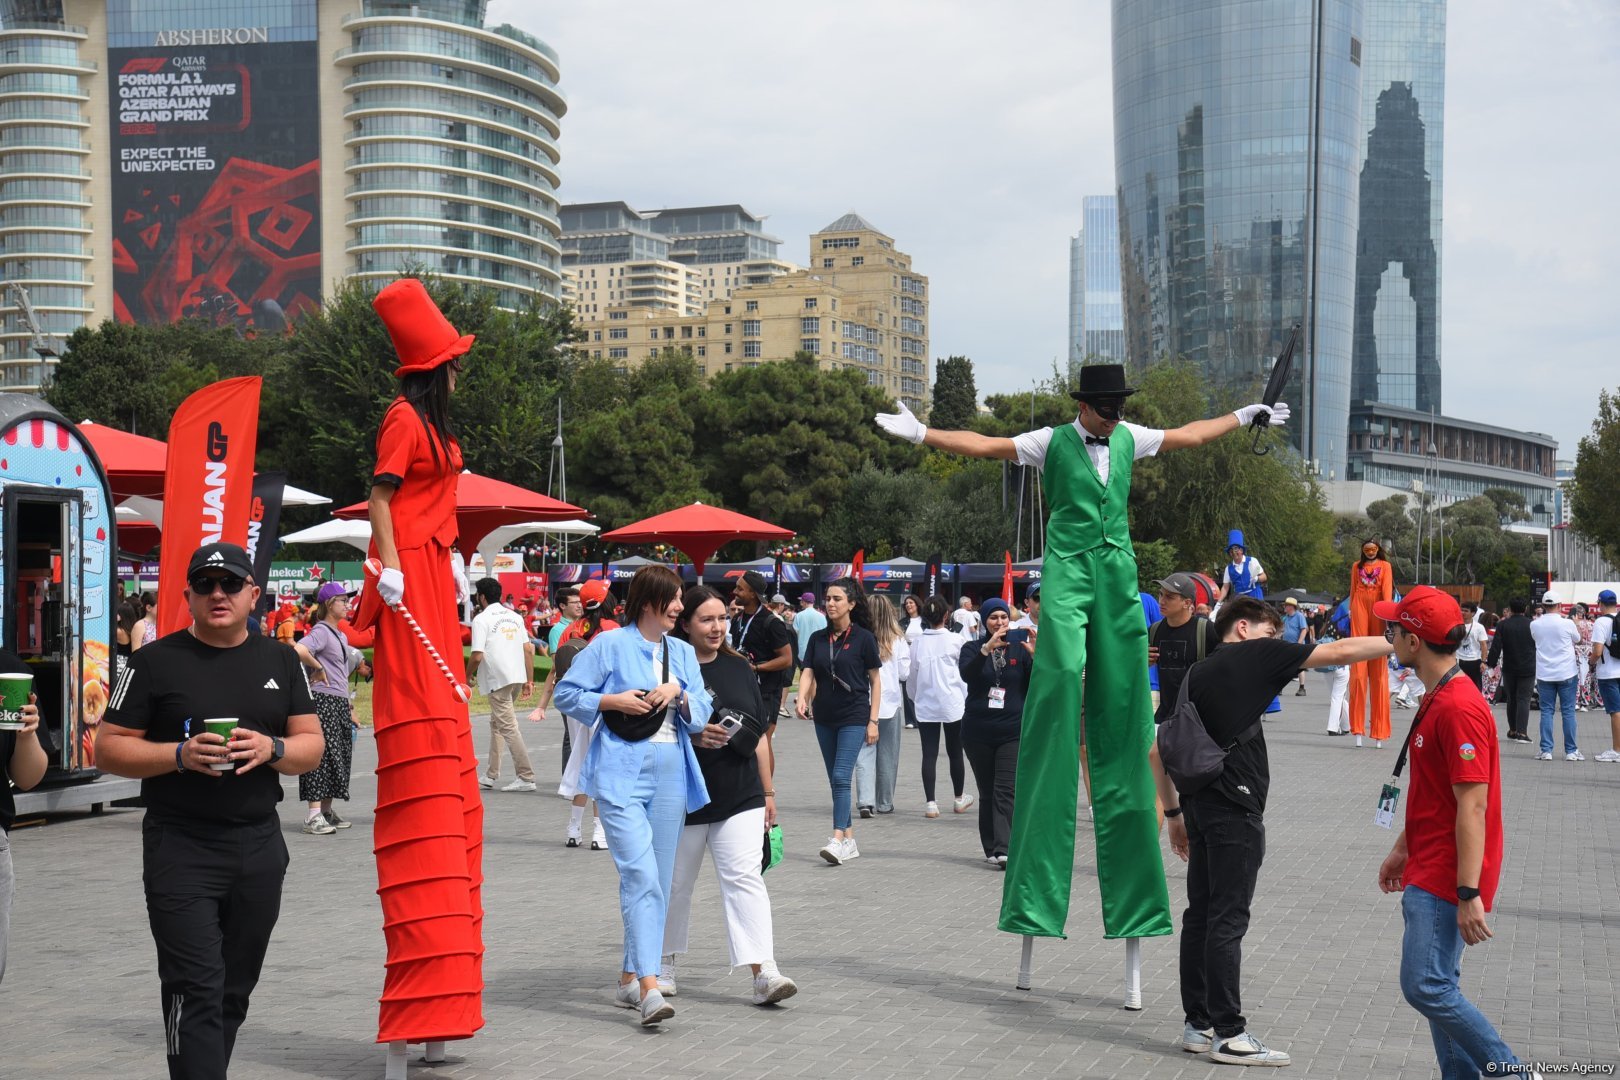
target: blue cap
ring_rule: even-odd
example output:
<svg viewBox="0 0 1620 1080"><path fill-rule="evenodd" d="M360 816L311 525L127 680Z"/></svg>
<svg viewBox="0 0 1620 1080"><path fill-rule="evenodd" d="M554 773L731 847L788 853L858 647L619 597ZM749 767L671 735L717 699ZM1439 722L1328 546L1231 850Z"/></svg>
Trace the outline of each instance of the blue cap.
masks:
<svg viewBox="0 0 1620 1080"><path fill-rule="evenodd" d="M1617 597L1615 591L1606 589L1599 592L1597 599L1600 604L1613 605L1617 603Z"/></svg>
<svg viewBox="0 0 1620 1080"><path fill-rule="evenodd" d="M1026 590L1026 599L1038 598L1041 587L1041 582L1036 582Z"/></svg>

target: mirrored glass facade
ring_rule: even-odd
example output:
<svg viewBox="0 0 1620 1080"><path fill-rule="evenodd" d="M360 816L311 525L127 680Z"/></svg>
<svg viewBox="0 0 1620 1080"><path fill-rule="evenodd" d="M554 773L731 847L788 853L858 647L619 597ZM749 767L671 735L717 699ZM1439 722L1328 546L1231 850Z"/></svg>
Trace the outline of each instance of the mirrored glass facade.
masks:
<svg viewBox="0 0 1620 1080"><path fill-rule="evenodd" d="M1444 74L1446 0L1366 0L1359 169L1359 233L1357 253L1352 396L1355 401L1374 401L1420 411L1441 410L1440 312Z"/></svg>
<svg viewBox="0 0 1620 1080"><path fill-rule="evenodd" d="M1128 363L1137 370L1166 358L1190 358L1236 398L1255 394L1295 323L1302 324L1302 340L1286 399L1296 407L1289 434L1306 457L1343 474L1350 395L1360 123L1362 0L1114 0L1112 16L1117 193L1125 346Z"/></svg>
<svg viewBox="0 0 1620 1080"><path fill-rule="evenodd" d="M1085 196L1083 203L1084 274L1081 319L1081 337L1084 359L1105 359L1117 362L1125 361L1123 310L1121 297L1117 205L1115 196Z"/></svg>
<svg viewBox="0 0 1620 1080"><path fill-rule="evenodd" d="M1070 237L1068 308L1068 328L1065 353L1071 378L1075 377L1075 369L1084 360L1084 345L1082 333L1082 316L1084 297L1084 233Z"/></svg>

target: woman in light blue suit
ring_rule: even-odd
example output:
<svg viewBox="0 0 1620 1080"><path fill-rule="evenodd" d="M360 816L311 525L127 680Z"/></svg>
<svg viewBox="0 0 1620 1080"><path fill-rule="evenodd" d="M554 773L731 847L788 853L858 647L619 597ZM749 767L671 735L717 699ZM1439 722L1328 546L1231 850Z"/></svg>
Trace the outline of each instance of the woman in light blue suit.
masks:
<svg viewBox="0 0 1620 1080"><path fill-rule="evenodd" d="M657 990L657 977L676 852L686 813L702 808L710 800L690 740L705 727L713 708L691 645L670 635L682 610L679 577L663 566L647 566L638 571L628 587L624 627L598 635L574 660L553 696L561 712L595 728L580 779L581 789L595 798L620 878L620 901L625 933L623 965L614 1003L626 1008L639 1008L644 1027L672 1017L674 1011ZM599 717L605 709L638 717L668 707L662 727L646 740L628 741L613 733Z"/></svg>

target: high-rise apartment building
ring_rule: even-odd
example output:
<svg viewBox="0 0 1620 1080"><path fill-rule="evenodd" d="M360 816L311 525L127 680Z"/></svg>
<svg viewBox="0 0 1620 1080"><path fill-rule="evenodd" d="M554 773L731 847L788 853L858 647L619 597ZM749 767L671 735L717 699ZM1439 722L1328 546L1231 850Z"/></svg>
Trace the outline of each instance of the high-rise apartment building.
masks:
<svg viewBox="0 0 1620 1080"><path fill-rule="evenodd" d="M39 329L56 336L107 318L152 323L196 316L224 325L273 331L318 302L327 282L352 275L383 283L410 265L488 290L505 306L560 296L561 270L557 201L560 119L565 112L557 55L541 41L509 26L486 27L484 0L75 0L0 0L0 280L26 289ZM0 293L0 389L35 389L49 376L14 288Z"/></svg>
<svg viewBox="0 0 1620 1080"><path fill-rule="evenodd" d="M1441 409L1440 306L1446 0L1366 0L1362 70L1359 209L1351 399L1425 411Z"/></svg>
<svg viewBox="0 0 1620 1080"><path fill-rule="evenodd" d="M1068 324L1065 353L1072 377L1073 369L1085 359L1084 342L1082 329L1085 280L1084 256L1085 239L1083 231L1070 238L1069 259Z"/></svg>
<svg viewBox="0 0 1620 1080"><path fill-rule="evenodd" d="M1351 334L1354 310L1363 0L1321 0L1317 3L1263 5L1227 0L1114 0L1112 10L1116 169L1126 356L1135 369L1169 357L1193 359L1219 385L1242 397L1259 387L1295 322L1304 328L1287 400L1296 407L1290 437L1324 474L1344 467L1351 383Z"/></svg>
<svg viewBox="0 0 1620 1080"><path fill-rule="evenodd" d="M1116 198L1111 196L1087 196L1083 200L1083 223L1082 242L1083 260L1080 328L1081 360L1104 360L1123 363L1126 358L1120 276L1117 205Z"/></svg>

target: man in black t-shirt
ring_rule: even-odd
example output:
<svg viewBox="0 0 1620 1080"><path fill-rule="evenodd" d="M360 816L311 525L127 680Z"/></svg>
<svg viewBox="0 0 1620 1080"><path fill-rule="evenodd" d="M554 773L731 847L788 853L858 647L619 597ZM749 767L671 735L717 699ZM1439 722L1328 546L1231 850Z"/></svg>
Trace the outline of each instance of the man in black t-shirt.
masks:
<svg viewBox="0 0 1620 1080"><path fill-rule="evenodd" d="M279 775L296 776L316 768L325 747L304 669L292 647L247 632L247 620L260 595L247 554L237 544L204 544L190 559L185 596L193 623L134 653L119 675L98 739L98 767L116 775L140 778L147 811L143 826L143 875L148 916L157 949L170 1077L223 1079L277 918L288 856L276 808L283 793ZM207 731L205 720L233 719L230 738ZM234 762L234 772L212 768Z"/></svg>
<svg viewBox="0 0 1620 1080"><path fill-rule="evenodd" d="M1157 665L1159 673L1159 702L1154 715L1155 724L1162 723L1174 708L1186 671L1216 649L1220 642L1213 621L1194 613L1198 587L1189 573L1176 573L1156 582L1162 619L1149 628L1149 665Z"/></svg>
<svg viewBox="0 0 1620 1080"><path fill-rule="evenodd" d="M1213 783L1183 798L1159 770L1159 794L1170 823L1171 850L1188 861L1188 900L1180 946L1180 981L1185 1020L1181 1046L1190 1053L1210 1052L1212 1060L1230 1064L1280 1066L1291 1063L1288 1053L1268 1048L1245 1028L1238 984L1242 945L1265 845L1263 818L1269 787L1269 760L1260 723L1271 700L1304 669L1355 663L1387 656L1394 647L1381 637L1356 637L1319 645L1288 643L1277 639L1283 620L1276 610L1251 597L1239 596L1225 602L1216 625L1222 647L1187 672L1188 694L1213 742L1228 750L1224 770Z"/></svg>
<svg viewBox="0 0 1620 1080"><path fill-rule="evenodd" d="M767 763L770 774L774 776L774 752L772 740L784 691L792 674L794 637L783 620L765 606L764 599L767 585L762 575L754 571L746 571L735 585L733 600L741 606L741 614L733 618L731 629L732 646L748 660L759 682L765 714L762 718L766 724Z"/></svg>

